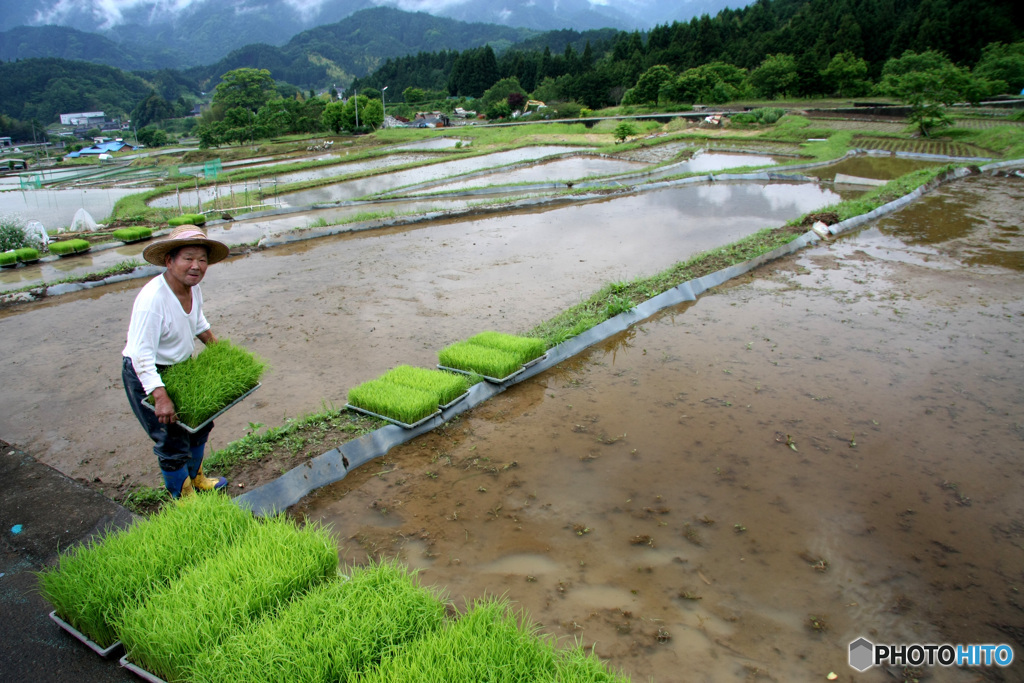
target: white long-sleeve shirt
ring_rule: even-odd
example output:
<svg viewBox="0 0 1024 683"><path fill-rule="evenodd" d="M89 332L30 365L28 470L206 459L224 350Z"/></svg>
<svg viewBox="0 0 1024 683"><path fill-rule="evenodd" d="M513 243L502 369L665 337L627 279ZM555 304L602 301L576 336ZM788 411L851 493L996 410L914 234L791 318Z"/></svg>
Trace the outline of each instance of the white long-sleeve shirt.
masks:
<svg viewBox="0 0 1024 683"><path fill-rule="evenodd" d="M187 314L162 274L149 282L141 289L134 302L127 338L127 344L121 355L131 358L133 366L147 394L164 385L156 366L169 366L185 360L191 356L195 348L196 337L211 328L202 311L202 293L198 285L192 287L192 310Z"/></svg>

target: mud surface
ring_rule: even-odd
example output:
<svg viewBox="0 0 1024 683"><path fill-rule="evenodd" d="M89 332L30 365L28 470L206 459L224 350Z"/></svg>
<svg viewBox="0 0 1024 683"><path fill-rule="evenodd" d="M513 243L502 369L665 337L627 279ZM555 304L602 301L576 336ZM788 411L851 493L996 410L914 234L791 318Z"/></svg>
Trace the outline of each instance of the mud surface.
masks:
<svg viewBox="0 0 1024 683"><path fill-rule="evenodd" d="M488 594L508 595L555 636L578 639L637 680L740 680L821 681L832 670L843 680L1023 680L1020 659L1008 670L851 671L847 664L847 644L861 635L876 643L1006 643L1024 652L1021 588L1024 563L1024 497L1021 492L1024 427L1024 280L1019 270L970 262L962 241L997 243L1004 252L1020 253L1024 244L1003 225L1024 210L1024 181L974 178L947 187L859 234L800 253L699 300L651 319L580 357L508 391L438 431L404 445L297 505L296 514L332 524L345 559L358 563L370 556L396 556L423 570L424 582L445 587L456 602ZM924 214L941 230L954 205L972 216L970 231L922 247L892 236Z"/></svg>
<svg viewBox="0 0 1024 683"><path fill-rule="evenodd" d="M523 332L610 282L652 274L680 260L835 201L835 195L810 184L717 184L658 191L613 200L534 212L514 212L480 220L423 223L412 229L392 229L311 241L231 259L210 269L203 284L206 312L216 332L266 358L271 368L262 389L219 420L209 445L216 450L243 436L253 423L278 427L287 418L321 410L324 404L343 406L349 388L402 363L432 367L439 348L484 329ZM120 377L120 358L134 296L144 279L19 307L0 316L5 352L1 362L5 377L0 394L0 436L69 476L111 485L159 484L159 472L147 438L127 408Z"/></svg>

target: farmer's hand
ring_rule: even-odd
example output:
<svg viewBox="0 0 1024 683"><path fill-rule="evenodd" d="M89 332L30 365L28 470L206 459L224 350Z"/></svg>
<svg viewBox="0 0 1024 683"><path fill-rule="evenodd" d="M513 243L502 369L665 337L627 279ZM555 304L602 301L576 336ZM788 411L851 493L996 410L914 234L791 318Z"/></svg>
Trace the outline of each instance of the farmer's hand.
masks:
<svg viewBox="0 0 1024 683"><path fill-rule="evenodd" d="M175 407L165 388L159 387L153 391L154 402L156 414L160 423L167 424L172 424L176 422L176 416Z"/></svg>

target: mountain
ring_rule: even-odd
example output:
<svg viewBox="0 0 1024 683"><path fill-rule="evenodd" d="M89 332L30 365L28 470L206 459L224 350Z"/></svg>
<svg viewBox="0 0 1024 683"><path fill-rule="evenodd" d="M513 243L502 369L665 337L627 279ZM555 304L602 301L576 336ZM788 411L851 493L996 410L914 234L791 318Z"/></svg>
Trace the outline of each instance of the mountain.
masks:
<svg viewBox="0 0 1024 683"><path fill-rule="evenodd" d="M0 13L6 27L56 25L101 35L148 61L152 53L162 51L186 61L164 66L190 66L213 63L247 44L285 45L294 35L321 25L336 23L361 10L382 7L425 13L472 23L491 23L540 31L570 28L581 31L600 28L641 29L705 14L713 15L726 6L737 8L749 4L751 0L564 0L500 0L491 3L474 0L271 0L0 0Z"/></svg>
<svg viewBox="0 0 1024 683"><path fill-rule="evenodd" d="M195 64L192 52L186 49L167 47L157 44L125 44L115 42L99 34L85 32L66 27L52 25L36 27L22 26L0 33L0 61L11 61L38 58L56 58L102 64L129 71L175 68L181 68Z"/></svg>
<svg viewBox="0 0 1024 683"><path fill-rule="evenodd" d="M411 13L384 7L361 10L342 21L301 32L281 47L264 44L251 44L236 50L214 64L188 69L185 74L203 90L211 89L223 73L241 67L268 69L274 78L304 88L332 85L345 88L354 78L365 76L390 58L425 52L469 49L487 44L506 47L539 35L533 31L489 24L467 23L419 12Z"/></svg>

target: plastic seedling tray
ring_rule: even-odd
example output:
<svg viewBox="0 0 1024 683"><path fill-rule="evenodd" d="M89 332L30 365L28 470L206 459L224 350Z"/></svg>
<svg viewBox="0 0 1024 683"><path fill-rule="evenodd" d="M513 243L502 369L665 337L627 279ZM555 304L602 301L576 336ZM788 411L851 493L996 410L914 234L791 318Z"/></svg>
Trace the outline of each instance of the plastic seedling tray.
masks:
<svg viewBox="0 0 1024 683"><path fill-rule="evenodd" d="M132 663L128 660L127 655L120 658L119 663L123 668L127 669L142 679L151 683L166 683L166 681L138 666Z"/></svg>
<svg viewBox="0 0 1024 683"><path fill-rule="evenodd" d="M478 375L487 381L492 383L499 384L506 382L525 371L526 366L521 367L517 370L508 375L503 378L496 378L465 370L444 366L439 364L436 366L440 369L449 371L470 376Z"/></svg>
<svg viewBox="0 0 1024 683"><path fill-rule="evenodd" d="M406 423L396 419L377 413L365 409L348 403L346 408L390 422L406 429L412 429L426 422L440 414L442 410L438 410L413 423Z"/></svg>
<svg viewBox="0 0 1024 683"><path fill-rule="evenodd" d="M121 641L116 641L107 648L103 648L92 640L56 615L56 611L52 611L48 616L63 629L87 646L102 657L109 657L122 646Z"/></svg>
<svg viewBox="0 0 1024 683"><path fill-rule="evenodd" d="M261 383L257 383L253 388L244 393L219 411L196 427L191 427L179 421L174 423L189 433L197 433L212 421L243 400L255 391L261 387ZM155 406L148 401L144 400L142 404L155 412Z"/></svg>
<svg viewBox="0 0 1024 683"><path fill-rule="evenodd" d="M538 363L547 358L548 354L544 352L544 354L538 357L523 364L523 368L524 370Z"/></svg>
<svg viewBox="0 0 1024 683"><path fill-rule="evenodd" d="M453 406L468 396L469 392L468 390L462 394L451 401L447 403L440 406L440 410L445 410Z"/></svg>

